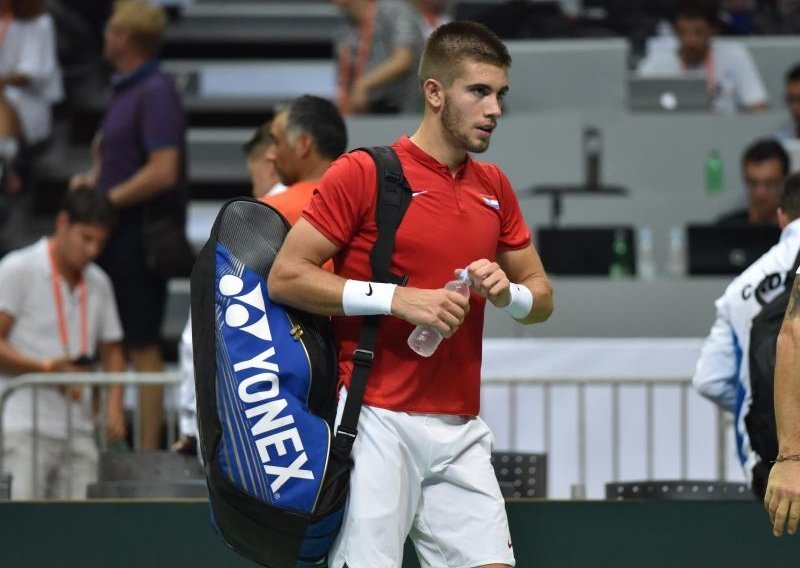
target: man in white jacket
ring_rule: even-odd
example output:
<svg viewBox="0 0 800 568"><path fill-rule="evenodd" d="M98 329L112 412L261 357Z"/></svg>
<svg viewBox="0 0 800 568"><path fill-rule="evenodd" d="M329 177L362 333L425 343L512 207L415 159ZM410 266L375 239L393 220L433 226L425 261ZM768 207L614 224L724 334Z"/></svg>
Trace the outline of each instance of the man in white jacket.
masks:
<svg viewBox="0 0 800 568"><path fill-rule="evenodd" d="M752 319L759 313L764 305L784 291L787 275L791 272L800 246L800 173L787 177L778 210L778 219L782 232L779 242L730 283L723 295L716 300L716 319L703 346L693 379L694 386L703 395L734 415L738 455L744 469L745 476L756 494L763 498L767 479L768 467L762 467L763 459L752 450L745 422L752 401L748 354Z"/></svg>

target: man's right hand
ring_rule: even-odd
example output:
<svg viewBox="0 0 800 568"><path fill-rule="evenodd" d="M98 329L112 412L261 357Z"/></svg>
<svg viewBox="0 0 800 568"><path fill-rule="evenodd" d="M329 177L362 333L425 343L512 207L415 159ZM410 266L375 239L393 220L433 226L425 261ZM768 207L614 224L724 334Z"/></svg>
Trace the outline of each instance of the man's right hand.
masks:
<svg viewBox="0 0 800 568"><path fill-rule="evenodd" d="M397 286L393 297L391 310L393 315L412 324L434 329L440 333L446 338L452 336L463 322L469 310L469 299L454 291L443 289L430 290Z"/></svg>

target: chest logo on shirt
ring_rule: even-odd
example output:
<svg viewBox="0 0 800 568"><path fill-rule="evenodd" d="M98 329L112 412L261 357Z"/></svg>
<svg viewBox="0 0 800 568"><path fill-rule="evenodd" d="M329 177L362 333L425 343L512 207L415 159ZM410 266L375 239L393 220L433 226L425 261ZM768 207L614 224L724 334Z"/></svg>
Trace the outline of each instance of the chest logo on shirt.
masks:
<svg viewBox="0 0 800 568"><path fill-rule="evenodd" d="M484 204L494 209L499 211L500 207L499 201L495 197L488 195L481 195L482 201L483 199Z"/></svg>
<svg viewBox="0 0 800 568"><path fill-rule="evenodd" d="M414 198L424 194L428 192L428 190L420 190L416 191L412 190L412 198Z"/></svg>

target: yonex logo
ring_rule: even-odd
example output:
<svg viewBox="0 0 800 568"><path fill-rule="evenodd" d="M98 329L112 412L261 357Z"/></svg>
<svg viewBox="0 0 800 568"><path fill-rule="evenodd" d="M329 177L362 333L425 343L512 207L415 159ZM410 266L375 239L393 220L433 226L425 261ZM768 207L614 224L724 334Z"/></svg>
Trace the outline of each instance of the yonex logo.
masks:
<svg viewBox="0 0 800 568"><path fill-rule="evenodd" d="M293 415L284 412L289 404L280 391L279 366L276 362L276 345L264 344L273 340L266 311L265 299L261 282L257 283L249 292L243 293L246 284L239 276L225 275L220 279L218 287L220 293L231 300L224 314L225 324L229 327L246 333L258 339L255 350L248 352L245 359L235 363L232 367L238 381L237 397L247 406L244 412L250 429L250 433L265 472L270 478L270 488L275 495L289 479L314 479L313 471L301 468L309 461ZM251 309L256 312L251 318Z"/></svg>
<svg viewBox="0 0 800 568"><path fill-rule="evenodd" d="M272 341L271 334L267 319L261 283L257 284L250 292L239 296L245 286L242 279L234 275L225 275L220 279L219 290L222 295L238 302L229 305L225 312L225 323L232 328L239 329L265 341ZM254 308L261 315L254 323L247 325L251 318L250 313L246 306Z"/></svg>

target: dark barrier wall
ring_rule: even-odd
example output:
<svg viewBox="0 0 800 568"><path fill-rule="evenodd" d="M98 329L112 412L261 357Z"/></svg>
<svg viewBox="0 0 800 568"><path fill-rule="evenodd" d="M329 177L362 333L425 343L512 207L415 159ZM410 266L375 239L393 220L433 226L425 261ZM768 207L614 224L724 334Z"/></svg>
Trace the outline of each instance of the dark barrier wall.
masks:
<svg viewBox="0 0 800 568"><path fill-rule="evenodd" d="M800 537L773 538L764 510L756 502L588 502L520 501L507 503L518 568L587 566L592 567L700 567L797 566L800 558ZM195 501L175 502L130 502L48 503L0 503L0 565L4 568L47 568L64 567L87 568L245 568L254 566L227 549L209 527L207 503ZM417 561L409 553L403 568L417 568Z"/></svg>

